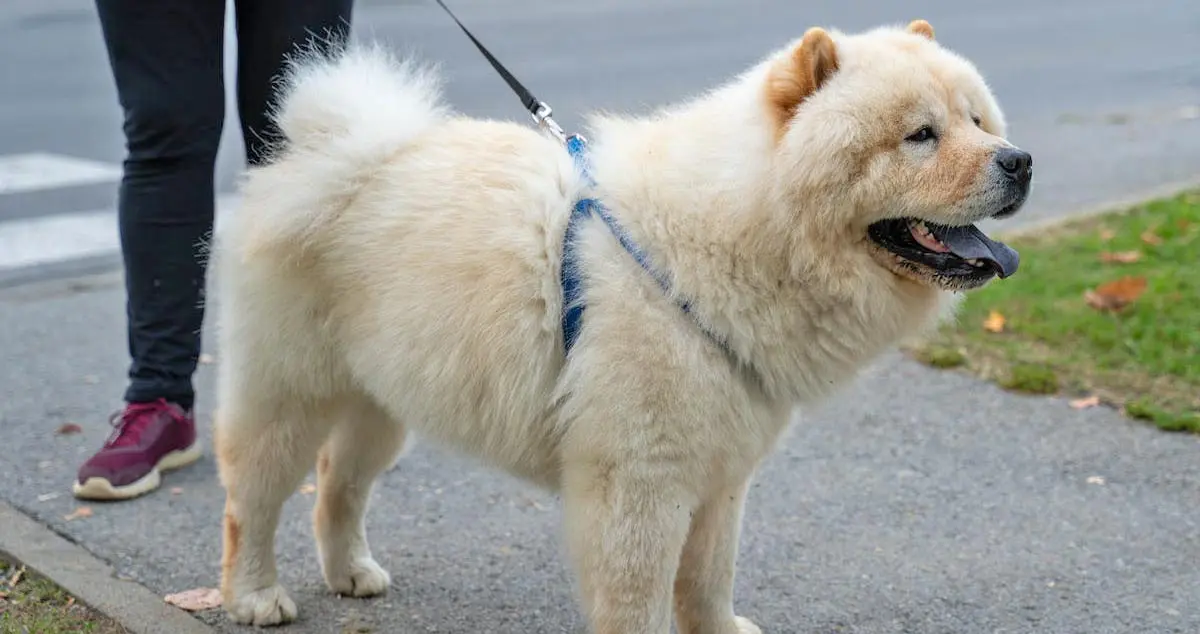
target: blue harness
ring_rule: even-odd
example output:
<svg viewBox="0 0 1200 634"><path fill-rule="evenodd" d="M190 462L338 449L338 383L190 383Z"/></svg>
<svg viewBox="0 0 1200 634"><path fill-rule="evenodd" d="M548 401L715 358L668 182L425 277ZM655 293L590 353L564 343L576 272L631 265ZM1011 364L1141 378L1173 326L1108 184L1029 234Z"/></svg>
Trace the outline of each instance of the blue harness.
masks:
<svg viewBox="0 0 1200 634"><path fill-rule="evenodd" d="M593 197L584 197L577 201L571 212L566 231L562 257L561 280L563 301L562 330L565 351L568 356L580 333L584 310L586 306L576 242L580 224L593 214L602 220L622 246L646 272L654 278L662 290L669 295L671 288L670 281L650 264L648 255L642 250L606 207ZM596 185L588 168L586 141L580 135L571 135L565 140L567 149L590 186ZM735 358L723 339L694 319L699 327L732 358ZM679 305L685 314L691 315L690 303L682 300Z"/></svg>

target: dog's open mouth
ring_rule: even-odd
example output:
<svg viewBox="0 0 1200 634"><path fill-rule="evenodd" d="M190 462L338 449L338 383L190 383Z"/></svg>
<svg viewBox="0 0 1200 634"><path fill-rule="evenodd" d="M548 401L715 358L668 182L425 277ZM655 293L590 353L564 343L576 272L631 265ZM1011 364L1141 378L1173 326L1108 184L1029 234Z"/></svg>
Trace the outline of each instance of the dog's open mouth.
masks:
<svg viewBox="0 0 1200 634"><path fill-rule="evenodd" d="M959 286L976 286L996 276L1007 278L1015 273L1019 264L1019 254L1003 243L991 239L974 225L958 226L939 225L911 218L899 218L880 221L868 226L868 235L878 245L900 259L899 263L919 269L913 272L930 273L935 277ZM920 266L927 270L919 271Z"/></svg>

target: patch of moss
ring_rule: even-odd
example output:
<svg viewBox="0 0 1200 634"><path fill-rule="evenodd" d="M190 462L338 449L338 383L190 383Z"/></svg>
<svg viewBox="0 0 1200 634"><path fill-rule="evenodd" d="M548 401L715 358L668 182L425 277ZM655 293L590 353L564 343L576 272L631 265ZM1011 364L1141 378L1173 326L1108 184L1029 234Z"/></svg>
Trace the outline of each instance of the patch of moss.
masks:
<svg viewBox="0 0 1200 634"><path fill-rule="evenodd" d="M1007 376L1002 380L1001 385L1007 389L1024 393L1044 395L1057 393L1059 389L1059 380L1054 370L1048 366L1028 363L1017 363L1011 367Z"/></svg>
<svg viewBox="0 0 1200 634"><path fill-rule="evenodd" d="M930 346L919 351L918 356L919 360L926 364L937 368L946 369L958 367L965 365L967 360L962 351L955 347L943 346Z"/></svg>
<svg viewBox="0 0 1200 634"><path fill-rule="evenodd" d="M1200 433L1200 414L1171 412L1156 405L1147 398L1140 398L1125 404L1125 413L1133 418L1150 422L1163 431Z"/></svg>

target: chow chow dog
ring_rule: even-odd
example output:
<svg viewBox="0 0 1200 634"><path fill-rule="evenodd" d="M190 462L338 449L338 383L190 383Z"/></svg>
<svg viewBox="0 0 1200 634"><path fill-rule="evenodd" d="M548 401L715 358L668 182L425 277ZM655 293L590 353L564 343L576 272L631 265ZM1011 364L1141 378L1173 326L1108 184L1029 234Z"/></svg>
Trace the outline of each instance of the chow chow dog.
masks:
<svg viewBox="0 0 1200 634"><path fill-rule="evenodd" d="M1032 157L1005 140L1005 123L997 101L972 63L939 45L928 22L920 21L850 34L819 26L712 90L644 116L594 115L584 163L533 126L463 117L442 104L435 72L370 45L348 45L330 56L299 58L289 72L276 116L285 138L272 162L247 174L241 210L215 244L220 351L215 448L225 491L222 586L224 608L235 622L267 626L295 620L298 608L278 582L273 543L282 505L314 465L319 480L313 522L324 580L341 595L371 596L388 589L390 575L372 556L363 524L373 480L396 460L409 437L422 437L561 495L566 543L582 612L594 634L668 633L673 620L681 634L747 634L761 630L734 610L733 586L742 507L752 475L799 412L847 383L883 352L952 315L956 296L1016 272L1018 254L983 234L973 223L1018 212L1031 189ZM565 278L581 289L579 331L568 346L563 329ZM586 214L574 222L572 210L581 199L595 200L609 215Z"/></svg>

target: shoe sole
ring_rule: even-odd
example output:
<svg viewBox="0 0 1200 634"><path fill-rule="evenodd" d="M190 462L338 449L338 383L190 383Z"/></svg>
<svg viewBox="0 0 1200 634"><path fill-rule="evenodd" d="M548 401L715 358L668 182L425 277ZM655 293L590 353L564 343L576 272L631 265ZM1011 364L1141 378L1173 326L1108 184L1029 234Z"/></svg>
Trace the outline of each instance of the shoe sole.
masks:
<svg viewBox="0 0 1200 634"><path fill-rule="evenodd" d="M161 484L161 474L196 462L202 455L201 445L197 442L185 449L170 452L162 457L154 467L143 477L129 484L115 487L105 478L93 477L82 483L76 481L73 485L73 492L76 498L94 500L126 500L146 494L158 488Z"/></svg>

